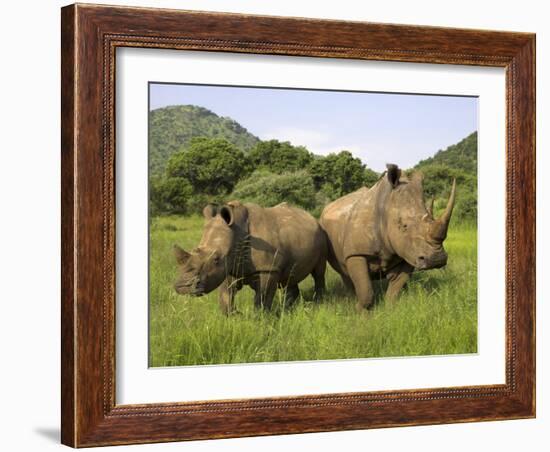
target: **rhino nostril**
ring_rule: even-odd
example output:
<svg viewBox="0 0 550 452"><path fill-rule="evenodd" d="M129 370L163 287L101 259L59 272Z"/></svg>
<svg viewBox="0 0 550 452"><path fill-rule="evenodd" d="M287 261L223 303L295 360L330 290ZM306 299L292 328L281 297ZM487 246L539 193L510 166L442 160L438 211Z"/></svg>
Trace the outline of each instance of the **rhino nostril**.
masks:
<svg viewBox="0 0 550 452"><path fill-rule="evenodd" d="M418 258L420 261L424 261L425 259L425 257L424 256L419 256Z"/></svg>

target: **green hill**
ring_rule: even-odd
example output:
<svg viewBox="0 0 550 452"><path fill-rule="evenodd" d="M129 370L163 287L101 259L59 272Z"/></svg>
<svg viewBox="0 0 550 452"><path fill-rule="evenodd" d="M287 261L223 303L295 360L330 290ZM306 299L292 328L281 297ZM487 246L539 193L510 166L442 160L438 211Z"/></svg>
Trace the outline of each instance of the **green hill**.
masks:
<svg viewBox="0 0 550 452"><path fill-rule="evenodd" d="M444 165L451 168L464 171L470 174L477 174L477 132L474 132L456 144L450 146L444 150L438 151L434 156L424 160L422 160L413 168L420 169L429 165Z"/></svg>
<svg viewBox="0 0 550 452"><path fill-rule="evenodd" d="M187 145L192 138L202 136L212 138L223 138L246 152L256 145L260 140L231 118L221 117L206 108L192 105L176 105L152 110L149 115L150 158L149 162L151 175L161 175L170 156Z"/></svg>
<svg viewBox="0 0 550 452"><path fill-rule="evenodd" d="M421 161L413 168L421 170L424 175L424 192L429 197L434 197L436 201L435 205L437 210L443 209L446 204L450 187L450 181L455 177L457 184L457 202L453 216L456 220L474 220L477 216L477 132L474 132L459 142L437 152L433 157Z"/></svg>

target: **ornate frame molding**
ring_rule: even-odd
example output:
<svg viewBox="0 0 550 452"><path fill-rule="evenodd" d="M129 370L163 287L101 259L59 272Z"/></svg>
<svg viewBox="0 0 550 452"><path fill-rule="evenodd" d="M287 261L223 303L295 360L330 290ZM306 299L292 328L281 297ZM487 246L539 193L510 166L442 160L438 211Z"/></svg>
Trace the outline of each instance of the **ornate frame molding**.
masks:
<svg viewBox="0 0 550 452"><path fill-rule="evenodd" d="M287 18L84 5L77 4L62 8L62 442L73 447L336 430L533 417L535 410L535 36L531 34ZM115 133L115 68L117 47L141 47L413 62L506 67L507 142L506 261L506 384L500 385L233 400L139 405L115 405Z"/></svg>

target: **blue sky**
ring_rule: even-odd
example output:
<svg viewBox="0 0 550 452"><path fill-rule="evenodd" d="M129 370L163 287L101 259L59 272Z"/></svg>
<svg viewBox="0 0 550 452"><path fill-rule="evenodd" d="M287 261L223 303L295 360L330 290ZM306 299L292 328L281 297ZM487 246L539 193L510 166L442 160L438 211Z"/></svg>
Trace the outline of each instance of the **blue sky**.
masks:
<svg viewBox="0 0 550 452"><path fill-rule="evenodd" d="M306 146L311 152L323 155L345 149L350 151L372 169L382 171L387 163L395 163L404 168L412 167L420 160L433 155L439 150L457 142L477 129L477 98L467 97L308 90L165 84L150 84L150 108L154 109L170 105L191 104L207 108L218 115L231 117L260 139L276 139Z"/></svg>

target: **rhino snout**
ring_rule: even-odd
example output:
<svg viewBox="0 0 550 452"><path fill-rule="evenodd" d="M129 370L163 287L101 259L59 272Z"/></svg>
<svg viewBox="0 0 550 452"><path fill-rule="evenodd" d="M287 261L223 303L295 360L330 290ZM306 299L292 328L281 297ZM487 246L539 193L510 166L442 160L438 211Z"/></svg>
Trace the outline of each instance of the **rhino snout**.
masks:
<svg viewBox="0 0 550 452"><path fill-rule="evenodd" d="M181 295L187 295L202 296L205 291L203 285L201 285L198 278L192 280L183 282L179 281L174 284L174 288L177 293Z"/></svg>
<svg viewBox="0 0 550 452"><path fill-rule="evenodd" d="M420 270L439 268L444 267L447 263L447 259L448 257L446 251L440 251L428 256L420 256L417 258L415 267Z"/></svg>

